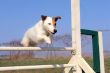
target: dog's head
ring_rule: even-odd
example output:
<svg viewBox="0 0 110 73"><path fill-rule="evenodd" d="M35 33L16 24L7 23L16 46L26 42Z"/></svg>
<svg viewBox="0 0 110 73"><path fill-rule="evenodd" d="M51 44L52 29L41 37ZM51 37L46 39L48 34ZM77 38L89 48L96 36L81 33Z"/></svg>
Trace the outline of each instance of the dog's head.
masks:
<svg viewBox="0 0 110 73"><path fill-rule="evenodd" d="M42 15L41 16L41 17L43 24L45 30L50 33L55 34L57 31L56 27L56 23L58 19L62 19L61 18L60 16L53 17L50 17Z"/></svg>

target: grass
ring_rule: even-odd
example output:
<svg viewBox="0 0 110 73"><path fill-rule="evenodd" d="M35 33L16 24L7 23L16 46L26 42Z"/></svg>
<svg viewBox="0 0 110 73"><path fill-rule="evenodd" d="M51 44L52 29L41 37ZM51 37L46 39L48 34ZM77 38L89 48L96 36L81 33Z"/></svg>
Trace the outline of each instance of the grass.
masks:
<svg viewBox="0 0 110 73"><path fill-rule="evenodd" d="M110 73L110 56L109 58L105 58L105 70L106 72L104 73Z"/></svg>
<svg viewBox="0 0 110 73"><path fill-rule="evenodd" d="M2 60L1 59L0 64L1 68L3 66L16 66L20 65L18 66L29 65L36 65L51 64L61 64L68 63L69 59L70 58L58 57L60 58L56 58L44 59L33 59L19 60L13 60L15 61L11 60L13 61L6 60ZM45 69L33 70L29 70L15 71L10 71L0 72L1 73L62 73L63 72L63 68L56 68L54 69ZM110 58L105 58L105 68L106 72L104 73L110 73ZM86 60L90 65L91 67L92 65L92 61L90 57L85 58Z"/></svg>
<svg viewBox="0 0 110 73"><path fill-rule="evenodd" d="M52 59L32 59L18 60L14 60L10 61L8 60L4 60L0 61L0 65L1 67L4 66L15 66L20 65L18 66L27 65L37 65L50 64L61 64L66 63L70 60L66 58L61 57L63 58L58 58L54 59L50 58Z"/></svg>
<svg viewBox="0 0 110 73"><path fill-rule="evenodd" d="M49 59L35 59L21 60L12 61L4 60L0 61L0 65L1 67L6 66L19 66L17 65L21 66L25 65L23 66L28 65L39 65L48 64L46 65L51 64L61 64L68 63L69 59L70 58L66 59L68 58L59 57L61 58L58 58L54 59L56 58L52 59L53 58ZM1 73L59 73L63 72L63 68L57 68L55 69L46 69L34 70L30 70L16 71L10 71L0 72Z"/></svg>

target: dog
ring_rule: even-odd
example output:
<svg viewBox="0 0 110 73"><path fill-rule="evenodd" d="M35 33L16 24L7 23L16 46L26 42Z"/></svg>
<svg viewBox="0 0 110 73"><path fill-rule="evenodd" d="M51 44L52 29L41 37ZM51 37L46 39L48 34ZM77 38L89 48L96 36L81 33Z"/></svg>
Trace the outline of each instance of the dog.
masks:
<svg viewBox="0 0 110 73"><path fill-rule="evenodd" d="M21 44L25 47L31 46L35 46L40 43L44 42L48 44L51 44L52 40L52 35L54 35L57 31L56 27L56 23L58 19L62 19L61 18L60 16L53 17L49 17L44 15L41 15L41 20L32 27L28 29L25 33L23 38L21 42Z"/></svg>

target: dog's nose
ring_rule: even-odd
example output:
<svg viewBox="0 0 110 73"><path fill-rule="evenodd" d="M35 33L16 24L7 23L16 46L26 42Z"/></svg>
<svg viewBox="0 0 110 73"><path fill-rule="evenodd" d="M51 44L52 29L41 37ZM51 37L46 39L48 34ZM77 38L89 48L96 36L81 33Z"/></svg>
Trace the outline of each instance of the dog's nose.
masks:
<svg viewBox="0 0 110 73"><path fill-rule="evenodd" d="M58 30L54 29L54 33L58 32L56 31Z"/></svg>

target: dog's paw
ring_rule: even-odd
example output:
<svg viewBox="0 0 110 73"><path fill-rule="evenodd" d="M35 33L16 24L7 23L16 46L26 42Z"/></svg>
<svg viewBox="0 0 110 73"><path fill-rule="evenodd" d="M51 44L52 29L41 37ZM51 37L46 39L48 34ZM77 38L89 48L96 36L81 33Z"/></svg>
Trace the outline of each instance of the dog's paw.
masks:
<svg viewBox="0 0 110 73"><path fill-rule="evenodd" d="M45 41L47 44L51 44L53 42L48 38L46 38Z"/></svg>
<svg viewBox="0 0 110 73"><path fill-rule="evenodd" d="M52 43L51 40L47 40L46 42L47 44L51 44Z"/></svg>

